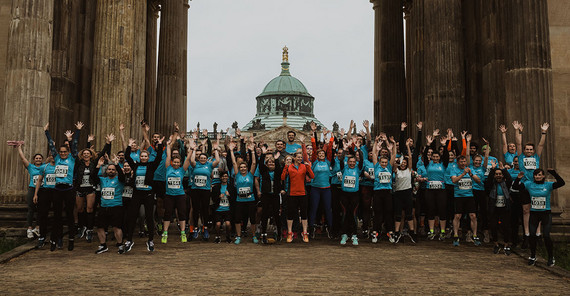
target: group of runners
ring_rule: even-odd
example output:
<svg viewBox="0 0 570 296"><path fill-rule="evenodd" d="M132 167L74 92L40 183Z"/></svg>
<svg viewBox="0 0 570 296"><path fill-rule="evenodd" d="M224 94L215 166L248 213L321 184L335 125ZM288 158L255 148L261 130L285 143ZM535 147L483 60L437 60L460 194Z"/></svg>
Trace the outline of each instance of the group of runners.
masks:
<svg viewBox="0 0 570 296"><path fill-rule="evenodd" d="M475 244L492 243L494 253L510 254L515 245L530 249L529 265L535 265L537 241L542 238L548 253L548 266L554 265L553 245L550 235L552 220L550 200L552 191L564 185L563 179L553 169L541 170L540 161L549 125L543 123L538 145L523 141L523 124L512 122L516 143L507 143L507 126L501 126L503 155L499 159L490 155L490 143L482 137L480 147L466 130L456 136L450 128L443 134L438 129L424 136L422 122L417 123L417 139L407 137L407 123L402 123L398 139L383 133L371 136L368 120L363 122L363 130L356 133L356 125L352 120L348 129L331 132L312 123L310 144L306 145L304 136L288 131L286 139L272 143L256 142L253 137L244 137L237 128L234 137L217 134L211 139L207 131L195 131L186 136L175 122L171 135L149 134L150 128L145 121L141 124L143 139L139 143L133 138L125 139L123 124L119 128L120 132L118 153L113 154L114 134L106 135L104 148L97 152L92 145L94 137L90 135L84 149L78 150L83 123L77 122L75 131L65 132L66 141L56 146L46 125L44 129L50 151L45 160L42 154L35 154L31 162L27 159L20 143L15 146L30 175L28 196L28 237L37 236L39 249L49 242L51 251L63 247L63 221L68 225L68 250L73 250L75 239L84 238L90 243L97 236L99 243L96 254L108 252L107 235L112 229L119 254L131 251L134 245L133 236L138 225L139 237L147 237L146 248L151 252L155 250L154 236L159 235L162 244L168 244L170 231L178 227L182 244L192 240L210 240L211 232L215 243L226 242L240 245L249 234L254 244L299 240L306 243L317 236L325 236L340 243L358 245L360 239L369 239L373 244L383 239L395 244L405 241L415 244L419 239L449 241L456 247L462 241ZM39 226L33 227L35 212ZM549 173L555 182L545 181ZM50 210L54 212L52 220L47 217Z"/></svg>

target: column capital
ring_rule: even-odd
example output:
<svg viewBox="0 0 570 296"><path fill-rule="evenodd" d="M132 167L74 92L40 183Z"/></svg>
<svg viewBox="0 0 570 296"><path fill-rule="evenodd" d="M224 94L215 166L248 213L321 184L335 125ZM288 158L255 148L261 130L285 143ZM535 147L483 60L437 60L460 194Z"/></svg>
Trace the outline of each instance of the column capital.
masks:
<svg viewBox="0 0 570 296"><path fill-rule="evenodd" d="M189 1L191 0L183 0L184 4L183 4L186 9L189 9L190 8Z"/></svg>

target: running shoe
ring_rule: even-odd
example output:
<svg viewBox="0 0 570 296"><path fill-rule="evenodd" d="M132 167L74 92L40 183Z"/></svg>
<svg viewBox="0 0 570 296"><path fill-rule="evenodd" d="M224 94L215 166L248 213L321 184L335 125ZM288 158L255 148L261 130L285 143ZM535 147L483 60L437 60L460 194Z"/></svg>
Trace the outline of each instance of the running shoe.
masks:
<svg viewBox="0 0 570 296"><path fill-rule="evenodd" d="M50 240L50 251L53 251L51 252L55 251L56 247L56 242L52 240L51 242Z"/></svg>
<svg viewBox="0 0 570 296"><path fill-rule="evenodd" d="M57 243L57 247L58 249L62 249L63 247L63 239L61 238L59 239L58 239Z"/></svg>
<svg viewBox="0 0 570 296"><path fill-rule="evenodd" d="M86 236L86 241L89 243L91 243L93 239L93 230L87 230L86 233L85 238Z"/></svg>
<svg viewBox="0 0 570 296"><path fill-rule="evenodd" d="M231 236L226 236L226 241L227 243L231 243L232 241L230 237Z"/></svg>
<svg viewBox="0 0 570 296"><path fill-rule="evenodd" d="M488 231L484 231L484 235L483 242L485 243L489 243L490 241L490 236Z"/></svg>
<svg viewBox="0 0 570 296"><path fill-rule="evenodd" d="M130 252L134 244L134 242L132 241L126 241L124 245L124 248L125 252Z"/></svg>
<svg viewBox="0 0 570 296"><path fill-rule="evenodd" d="M325 231L327 235L327 236L330 240L332 237L332 235L328 226L325 226Z"/></svg>
<svg viewBox="0 0 570 296"><path fill-rule="evenodd" d="M37 249L41 249L45 244L45 238L41 237L37 239L39 240L38 241L36 247Z"/></svg>
<svg viewBox="0 0 570 296"><path fill-rule="evenodd" d="M314 239L316 234L317 229L314 225L311 229L311 239Z"/></svg>
<svg viewBox="0 0 570 296"><path fill-rule="evenodd" d="M460 245L459 241L459 237L455 235L454 234L453 241L453 246L457 247L458 246Z"/></svg>
<svg viewBox="0 0 570 296"><path fill-rule="evenodd" d="M204 241L208 241L209 237L210 237L209 232L207 228L204 228L203 233L202 232L203 239Z"/></svg>
<svg viewBox="0 0 570 296"><path fill-rule="evenodd" d="M105 245L99 245L98 248L95 253L98 254L100 254L108 251L108 247Z"/></svg>
<svg viewBox="0 0 570 296"><path fill-rule="evenodd" d="M555 265L555 261L554 257L550 257L548 260L547 265L549 267L553 267Z"/></svg>
<svg viewBox="0 0 570 296"><path fill-rule="evenodd" d="M139 237L140 238L146 237L145 236L145 232L143 231L139 231L139 235L138 233Z"/></svg>
<svg viewBox="0 0 570 296"><path fill-rule="evenodd" d="M528 260L528 265L530 266L534 266L536 264L536 260L538 260L534 257L529 257Z"/></svg>
<svg viewBox="0 0 570 296"><path fill-rule="evenodd" d="M395 243L396 241L394 234L391 230L390 232L387 233L387 236L390 243Z"/></svg>
<svg viewBox="0 0 570 296"><path fill-rule="evenodd" d="M436 236L434 232L433 231L429 231L427 235L427 239L430 240L434 240L435 236Z"/></svg>
<svg viewBox="0 0 570 296"><path fill-rule="evenodd" d="M411 240L412 244L416 244L417 240L417 234L414 232L409 232L408 235L409 239Z"/></svg>
<svg viewBox="0 0 570 296"><path fill-rule="evenodd" d="M124 254L125 252L125 248L124 244L120 244L118 247L118 252L116 253L120 254Z"/></svg>
<svg viewBox="0 0 570 296"><path fill-rule="evenodd" d="M220 243L221 242L221 238L218 236L216 236L214 242L215 243Z"/></svg>
<svg viewBox="0 0 570 296"><path fill-rule="evenodd" d="M307 232L303 232L305 233L302 233L303 242L308 243L309 241L309 236Z"/></svg>
<svg viewBox="0 0 570 296"><path fill-rule="evenodd" d="M500 246L499 245L495 245L493 248L493 252L494 254L498 254L500 250Z"/></svg>
<svg viewBox="0 0 570 296"><path fill-rule="evenodd" d="M351 240L352 240L352 244L355 246L358 246L358 239L357 235L352 235Z"/></svg>
<svg viewBox="0 0 570 296"><path fill-rule="evenodd" d="M236 236L234 243L234 244L239 245L241 242L241 238L240 236Z"/></svg>
<svg viewBox="0 0 570 296"><path fill-rule="evenodd" d="M264 244L268 244L267 233L263 233L265 234L261 234L262 243Z"/></svg>
<svg viewBox="0 0 570 296"><path fill-rule="evenodd" d="M167 243L168 233L165 231L164 231L161 236L161 243L165 244Z"/></svg>
<svg viewBox="0 0 570 296"><path fill-rule="evenodd" d="M252 242L255 244L258 244L259 240L258 240L257 236L254 235L252 238Z"/></svg>
<svg viewBox="0 0 570 296"><path fill-rule="evenodd" d="M293 240L293 234L292 232L288 232L287 235L287 243L291 243Z"/></svg>
<svg viewBox="0 0 570 296"><path fill-rule="evenodd" d="M152 241L148 241L146 242L147 250L150 252L154 252L154 242Z"/></svg>
<svg viewBox="0 0 570 296"><path fill-rule="evenodd" d="M397 232L393 234L394 239L394 243L397 243L395 244L399 243L399 242L402 237L401 233L399 232Z"/></svg>
<svg viewBox="0 0 570 296"><path fill-rule="evenodd" d="M32 232L35 237L40 237L40 233L39 228L35 228L31 230L33 231Z"/></svg>
<svg viewBox="0 0 570 296"><path fill-rule="evenodd" d="M192 235L193 239L197 239L199 236L199 227L195 227Z"/></svg>
<svg viewBox="0 0 570 296"><path fill-rule="evenodd" d="M481 245L481 241L480 241L479 237L475 236L473 236L473 242L475 246L479 246Z"/></svg>
<svg viewBox="0 0 570 296"><path fill-rule="evenodd" d="M523 242L521 246L521 249L527 249L529 246L529 235L524 235L523 238Z"/></svg>
<svg viewBox="0 0 570 296"><path fill-rule="evenodd" d="M445 233L447 232L443 231L441 233L440 231L439 240L439 241L443 241L447 238L450 237Z"/></svg>
<svg viewBox="0 0 570 296"><path fill-rule="evenodd" d="M74 239L69 239L68 242L68 251L73 251L74 247Z"/></svg>
<svg viewBox="0 0 570 296"><path fill-rule="evenodd" d="M371 238L372 243L377 243L378 241L378 233L375 231L373 231L371 237L372 235L372 240Z"/></svg>
<svg viewBox="0 0 570 296"><path fill-rule="evenodd" d="M342 234L340 244L342 245L346 245L346 243L348 240L348 236L346 234Z"/></svg>
<svg viewBox="0 0 570 296"><path fill-rule="evenodd" d="M366 230L363 230L362 235L363 238L369 238L369 234L370 234L368 229L364 229Z"/></svg>
<svg viewBox="0 0 570 296"><path fill-rule="evenodd" d="M187 241L187 237L185 231L181 231L181 236L180 234L181 240L182 243L186 243Z"/></svg>
<svg viewBox="0 0 570 296"><path fill-rule="evenodd" d="M505 246L504 251L505 255L509 256L511 253L511 247L507 246Z"/></svg>
<svg viewBox="0 0 570 296"><path fill-rule="evenodd" d="M78 228L78 232L77 236L78 238L82 238L85 237L87 231L87 227L85 226Z"/></svg>
<svg viewBox="0 0 570 296"><path fill-rule="evenodd" d="M474 242L473 238L473 234L472 231L468 231L466 237L465 236L465 241L469 243L470 242Z"/></svg>
<svg viewBox="0 0 570 296"><path fill-rule="evenodd" d="M27 238L29 239L33 239L34 237L34 235L32 229L27 229Z"/></svg>

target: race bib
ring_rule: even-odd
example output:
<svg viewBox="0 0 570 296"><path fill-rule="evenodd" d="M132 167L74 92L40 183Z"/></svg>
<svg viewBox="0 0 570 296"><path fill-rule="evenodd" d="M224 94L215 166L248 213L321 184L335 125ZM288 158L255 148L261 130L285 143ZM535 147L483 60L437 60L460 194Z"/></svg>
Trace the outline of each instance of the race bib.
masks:
<svg viewBox="0 0 570 296"><path fill-rule="evenodd" d="M67 176L68 170L68 166L66 165L57 165L55 168L55 174L57 178L66 178Z"/></svg>
<svg viewBox="0 0 570 296"><path fill-rule="evenodd" d="M501 208L506 206L506 200L504 196L505 195L498 195L497 197L495 206Z"/></svg>
<svg viewBox="0 0 570 296"><path fill-rule="evenodd" d="M54 174L47 174L45 180L45 185L48 186L55 186L56 184L56 175Z"/></svg>
<svg viewBox="0 0 570 296"><path fill-rule="evenodd" d="M132 198L133 194L133 188L129 186L125 186L123 190L123 197L130 198Z"/></svg>
<svg viewBox="0 0 570 296"><path fill-rule="evenodd" d="M541 197L531 196L531 208L537 210L545 210L546 208L546 197Z"/></svg>
<svg viewBox="0 0 570 296"><path fill-rule="evenodd" d="M534 158L523 158L523 164L526 170L535 170L537 168L536 159Z"/></svg>
<svg viewBox="0 0 570 296"><path fill-rule="evenodd" d="M336 173L337 178L340 183L342 180L342 171L341 173L340 171Z"/></svg>
<svg viewBox="0 0 570 296"><path fill-rule="evenodd" d="M87 175L83 175L82 181L81 182L80 187L92 187L91 183L90 182L90 177Z"/></svg>
<svg viewBox="0 0 570 296"><path fill-rule="evenodd" d="M219 170L218 168L214 168L212 171L212 178L217 179L221 178L220 177Z"/></svg>
<svg viewBox="0 0 570 296"><path fill-rule="evenodd" d="M225 194L221 197L220 201L219 206L224 207L229 207L230 205L229 200L226 194Z"/></svg>
<svg viewBox="0 0 570 296"><path fill-rule="evenodd" d="M202 187L206 186L207 182L207 176L200 175L196 175L194 178L194 184L198 187Z"/></svg>
<svg viewBox="0 0 570 296"><path fill-rule="evenodd" d="M486 170L484 174L486 176L488 176L489 175L492 168L492 164L489 163L487 166Z"/></svg>
<svg viewBox="0 0 570 296"><path fill-rule="evenodd" d="M179 177L168 177L167 183L168 189L180 189L181 182L181 178Z"/></svg>
<svg viewBox="0 0 570 296"><path fill-rule="evenodd" d="M35 177L34 175L32 179L33 183L34 188L37 184L37 180L38 182L39 175L36 175Z"/></svg>
<svg viewBox="0 0 570 296"><path fill-rule="evenodd" d="M344 181L344 187L347 188L355 188L356 182L356 177L352 176L345 176Z"/></svg>
<svg viewBox="0 0 570 296"><path fill-rule="evenodd" d="M443 189L443 182L439 181L429 181L429 189Z"/></svg>
<svg viewBox="0 0 570 296"><path fill-rule="evenodd" d="M388 172L379 172L378 177L379 183L385 184L390 183L391 179L391 174Z"/></svg>
<svg viewBox="0 0 570 296"><path fill-rule="evenodd" d="M242 187L238 188L238 194L240 198L248 198L251 192L251 189L248 187Z"/></svg>
<svg viewBox="0 0 570 296"><path fill-rule="evenodd" d="M111 200L114 199L115 193L115 188L109 187L105 187L107 188L102 188L101 195L102 198L107 200Z"/></svg>
<svg viewBox="0 0 570 296"><path fill-rule="evenodd" d="M374 168L369 168L368 170L368 174L372 177L374 176Z"/></svg>
<svg viewBox="0 0 570 296"><path fill-rule="evenodd" d="M470 179L461 179L460 181L459 179L458 186L459 190L471 190L472 188L472 180Z"/></svg>
<svg viewBox="0 0 570 296"><path fill-rule="evenodd" d="M137 176L135 179L135 187L138 189L147 189L150 187L147 185L145 185L145 176Z"/></svg>

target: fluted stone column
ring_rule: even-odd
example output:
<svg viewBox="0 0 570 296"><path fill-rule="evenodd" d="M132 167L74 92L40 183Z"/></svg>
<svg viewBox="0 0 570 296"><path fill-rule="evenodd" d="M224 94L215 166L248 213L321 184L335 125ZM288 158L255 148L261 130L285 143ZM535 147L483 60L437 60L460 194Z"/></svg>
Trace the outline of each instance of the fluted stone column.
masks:
<svg viewBox="0 0 570 296"><path fill-rule="evenodd" d="M423 1L413 0L405 0L406 41L406 80L407 108L407 119L412 123L416 123L424 120L423 104L421 104L425 89L423 83L425 67L424 66L424 26L423 21L424 17L423 6ZM410 128L414 129L415 124L411 124Z"/></svg>
<svg viewBox="0 0 570 296"><path fill-rule="evenodd" d="M87 125L83 128L87 131L92 131L91 119L92 85L94 61L94 38L97 0L79 0L81 14L80 33L80 42L81 46L79 50L80 58L79 66L81 78L75 107L75 116L74 120L81 120ZM102 139L96 139L96 144L102 144ZM83 132L82 137L87 136L87 132ZM101 147L100 145L96 147Z"/></svg>
<svg viewBox="0 0 570 296"><path fill-rule="evenodd" d="M142 131L140 127L140 121L144 118L145 104L146 80L146 42L147 34L146 26L148 18L147 17L147 0L137 0L134 7L135 11L134 32L133 73L133 94L131 98L132 102L132 107L130 115L130 119L131 123L130 127L129 136L136 139L142 139Z"/></svg>
<svg viewBox="0 0 570 296"><path fill-rule="evenodd" d="M136 0L98 0L96 8L95 35L93 65L92 94L91 111L92 131L98 139L104 139L104 135L113 132L118 135L118 125L123 122L127 131L131 130L131 124L130 115L132 111L133 85L133 68L135 48L135 4Z"/></svg>
<svg viewBox="0 0 570 296"><path fill-rule="evenodd" d="M182 25L183 42L182 63L183 69L182 71L183 75L183 86L182 105L183 107L178 110L181 113L177 116L181 119L179 123L183 130L186 130L187 122L187 117L188 91L188 77L187 73L188 69L187 67L188 45L188 10L190 7L189 0L184 0L183 19L183 27Z"/></svg>
<svg viewBox="0 0 570 296"><path fill-rule="evenodd" d="M457 131L466 128L465 83L464 56L462 26L462 0L424 0L424 52L425 70L424 81L425 91L423 99L423 117L426 123L426 130L431 130L436 127L442 129L450 127Z"/></svg>
<svg viewBox="0 0 570 296"><path fill-rule="evenodd" d="M43 130L43 125L48 122L49 116L51 78L50 74L52 62L53 20L54 0L12 0L10 28L8 39L6 63L6 89L2 103L2 109L0 157L0 203L20 203L25 202L25 194L29 180L28 175L23 167L15 149L6 145L7 140L25 140L24 152L30 160L35 153L41 153L45 155L47 145Z"/></svg>
<svg viewBox="0 0 570 296"><path fill-rule="evenodd" d="M149 123L152 130L155 130L156 125L155 116L156 112L157 80L157 53L158 29L157 22L159 10L158 1L154 0L148 0L147 9L146 45L146 63L145 74L146 78L145 91L145 96L144 117Z"/></svg>
<svg viewBox="0 0 570 296"><path fill-rule="evenodd" d="M173 121L181 122L180 111L184 106L182 105L183 87L183 67L182 63L183 45L183 10L185 10L182 0L166 0L162 2L161 8L159 50L157 82L157 98L155 123L155 130L164 134L170 132Z"/></svg>
<svg viewBox="0 0 570 296"><path fill-rule="evenodd" d="M371 0L375 14L375 23L374 38L375 42L374 59L374 125L376 134L380 131L384 131L390 134L396 134L399 130L400 123L406 119L406 93L404 59L403 2L390 0Z"/></svg>

